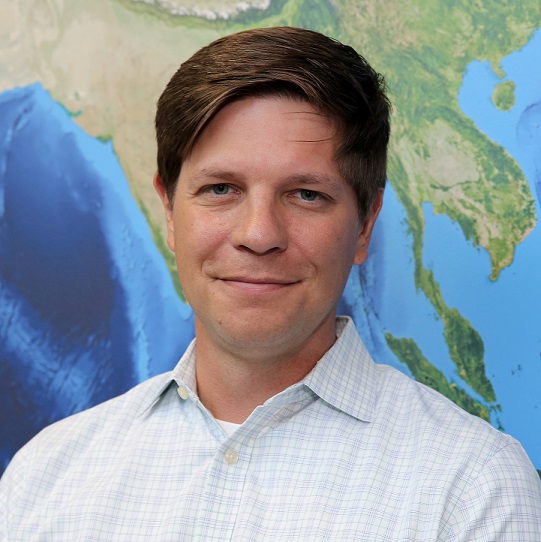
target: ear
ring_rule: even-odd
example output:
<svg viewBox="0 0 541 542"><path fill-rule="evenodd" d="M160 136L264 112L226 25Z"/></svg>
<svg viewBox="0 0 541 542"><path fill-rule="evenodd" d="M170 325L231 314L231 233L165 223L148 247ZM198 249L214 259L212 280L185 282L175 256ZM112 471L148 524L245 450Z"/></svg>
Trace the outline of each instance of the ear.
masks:
<svg viewBox="0 0 541 542"><path fill-rule="evenodd" d="M377 218L382 207L384 190L380 189L374 202L365 219L358 237L357 243L357 247L354 260L354 264L360 264L364 263L368 255L368 250L373 229Z"/></svg>
<svg viewBox="0 0 541 542"><path fill-rule="evenodd" d="M166 221L167 231L167 245L170 250L174 252L174 226L173 215L171 205L161 178L157 171L154 176L153 183L156 190L164 208Z"/></svg>

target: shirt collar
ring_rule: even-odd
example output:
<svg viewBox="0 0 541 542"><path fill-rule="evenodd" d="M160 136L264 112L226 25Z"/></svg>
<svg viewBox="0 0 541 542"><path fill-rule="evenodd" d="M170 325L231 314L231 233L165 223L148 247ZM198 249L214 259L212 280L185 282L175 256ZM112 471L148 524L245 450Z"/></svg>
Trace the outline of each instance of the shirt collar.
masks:
<svg viewBox="0 0 541 542"><path fill-rule="evenodd" d="M303 383L328 404L360 420L368 422L372 421L375 416L378 374L376 366L360 337L351 318L347 317L337 317L336 322L337 339L333 345L320 360L314 368L304 379Z"/></svg>
<svg viewBox="0 0 541 542"><path fill-rule="evenodd" d="M377 379L377 370L375 364L359 336L352 320L348 317L337 317L336 322L337 339L333 345L318 362L314 368L301 382L294 385L303 384L328 404L360 420L368 422L373 421L375 414ZM190 395L196 396L195 357L195 338L190 344L174 369L156 378L155 383L149 391L148 400L142 407L141 416L155 405L174 381L177 386L184 386Z"/></svg>
<svg viewBox="0 0 541 542"><path fill-rule="evenodd" d="M196 386L195 371L195 339L193 339L182 356L174 369L151 379L150 383L152 384L147 394L147 400L141 405L141 409L138 416L142 416L150 410L156 405L172 384L174 381L178 386L182 385L191 393L195 393Z"/></svg>

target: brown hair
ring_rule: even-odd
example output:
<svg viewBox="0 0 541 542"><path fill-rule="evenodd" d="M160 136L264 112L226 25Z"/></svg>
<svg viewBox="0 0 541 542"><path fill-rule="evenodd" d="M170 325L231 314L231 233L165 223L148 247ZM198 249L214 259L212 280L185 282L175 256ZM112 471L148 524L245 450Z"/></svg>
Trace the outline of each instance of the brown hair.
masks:
<svg viewBox="0 0 541 542"><path fill-rule="evenodd" d="M355 189L360 217L364 218L378 190L385 186L387 149L390 132L390 106L383 77L374 71L367 61L352 48L314 31L290 27L278 27L249 30L221 38L197 52L179 67L159 99L155 121L158 152L158 171L170 201L173 200L183 160L189 156L199 135L213 116L228 103L247 97L271 95L289 96L306 101L337 123L341 136L335 158L339 169L344 178Z"/></svg>

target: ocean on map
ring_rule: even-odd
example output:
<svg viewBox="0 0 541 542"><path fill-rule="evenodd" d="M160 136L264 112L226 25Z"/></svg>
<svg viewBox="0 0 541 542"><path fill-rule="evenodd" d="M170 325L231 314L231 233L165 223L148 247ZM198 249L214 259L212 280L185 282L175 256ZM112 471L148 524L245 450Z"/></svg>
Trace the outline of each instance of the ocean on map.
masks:
<svg viewBox="0 0 541 542"><path fill-rule="evenodd" d="M193 319L189 309L177 296L165 264L152 239L149 228L131 193L110 142L104 143L86 134L39 84L0 93L0 435L0 471L4 468L14 452L41 428L56 420L122 393L148 377L172 368L193 336Z"/></svg>

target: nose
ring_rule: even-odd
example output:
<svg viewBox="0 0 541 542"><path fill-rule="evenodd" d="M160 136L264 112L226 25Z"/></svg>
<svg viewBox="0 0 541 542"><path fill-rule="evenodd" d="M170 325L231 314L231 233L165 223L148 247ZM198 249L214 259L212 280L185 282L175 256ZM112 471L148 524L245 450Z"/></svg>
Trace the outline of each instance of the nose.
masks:
<svg viewBox="0 0 541 542"><path fill-rule="evenodd" d="M283 210L278 203L260 200L259 201L247 200L238 210L237 218L232 235L232 242L236 248L249 251L261 255L283 251L287 246L287 225Z"/></svg>

